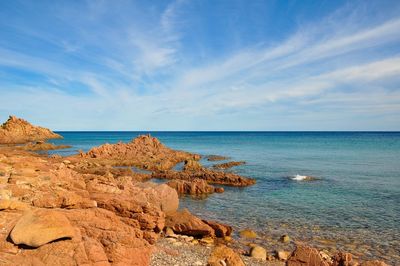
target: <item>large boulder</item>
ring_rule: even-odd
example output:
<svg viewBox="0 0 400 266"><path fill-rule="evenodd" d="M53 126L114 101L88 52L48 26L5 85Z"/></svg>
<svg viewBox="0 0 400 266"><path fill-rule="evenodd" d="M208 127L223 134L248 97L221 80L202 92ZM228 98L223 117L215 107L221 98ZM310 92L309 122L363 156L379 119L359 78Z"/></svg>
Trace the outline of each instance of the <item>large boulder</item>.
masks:
<svg viewBox="0 0 400 266"><path fill-rule="evenodd" d="M214 230L212 227L205 223L199 218L193 215L186 209L185 210L176 212L167 216L166 219L166 227L170 227L175 233L193 236L199 237L208 236L214 236L215 234Z"/></svg>
<svg viewBox="0 0 400 266"><path fill-rule="evenodd" d="M37 126L34 126L25 120L18 118L14 116L10 116L8 120L0 126L0 143L5 144L17 144L30 142L35 141L40 141L48 139L57 138L63 138L59 135L46 128L41 127Z"/></svg>
<svg viewBox="0 0 400 266"><path fill-rule="evenodd" d="M221 266L225 265L234 266L245 266L244 262L243 261L240 256L231 249L224 245L218 245L213 251L210 256L208 260L208 265L211 266Z"/></svg>
<svg viewBox="0 0 400 266"><path fill-rule="evenodd" d="M10 236L14 244L23 244L32 247L38 247L58 239L69 238L73 238L75 234L75 230L71 225L69 221L63 214L53 210L48 210L41 209L33 211L27 213L20 218L11 232Z"/></svg>

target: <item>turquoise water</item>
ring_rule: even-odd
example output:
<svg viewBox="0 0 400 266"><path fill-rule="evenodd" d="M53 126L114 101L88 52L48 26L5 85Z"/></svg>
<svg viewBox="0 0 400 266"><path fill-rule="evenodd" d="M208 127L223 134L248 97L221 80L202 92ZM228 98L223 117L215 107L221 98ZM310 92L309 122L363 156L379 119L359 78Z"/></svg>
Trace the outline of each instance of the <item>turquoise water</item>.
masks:
<svg viewBox="0 0 400 266"><path fill-rule="evenodd" d="M205 155L213 154L230 156L232 160L245 160L247 164L232 169L235 173L257 179L257 184L247 188L226 188L225 193L212 195L204 200L198 200L188 197L181 199L181 207L187 207L193 212L205 218L223 221L233 225L237 230L248 227L256 230L260 236L256 241L276 248L280 245L274 241L286 232L295 240L311 242L313 245L330 250L342 249L362 254L366 257L382 258L392 264L399 264L400 258L400 133L390 132L266 132L150 132L171 148L184 150ZM56 152L62 155L67 155L81 149L85 151L92 147L105 143L126 142L145 132L59 132L65 139L52 141L58 144L74 145L72 149ZM314 182L296 181L286 178L297 174L314 176L321 179ZM203 161L205 165L211 162Z"/></svg>

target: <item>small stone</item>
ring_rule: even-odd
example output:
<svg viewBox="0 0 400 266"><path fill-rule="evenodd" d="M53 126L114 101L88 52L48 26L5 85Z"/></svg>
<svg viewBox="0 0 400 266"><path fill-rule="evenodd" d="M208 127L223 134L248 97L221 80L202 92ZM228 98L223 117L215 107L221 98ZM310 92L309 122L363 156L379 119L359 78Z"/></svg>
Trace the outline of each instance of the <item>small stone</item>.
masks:
<svg viewBox="0 0 400 266"><path fill-rule="evenodd" d="M165 236L167 237L171 237L176 238L177 236L174 232L170 227L167 227L165 230Z"/></svg>
<svg viewBox="0 0 400 266"><path fill-rule="evenodd" d="M267 251L263 247L257 246L255 246L251 248L250 252L250 256L257 259L266 260L267 255Z"/></svg>
<svg viewBox="0 0 400 266"><path fill-rule="evenodd" d="M72 162L68 160L64 160L63 163L66 164L70 164Z"/></svg>
<svg viewBox="0 0 400 266"><path fill-rule="evenodd" d="M200 261L196 261L196 263L195 261L193 265L198 266L200 266L204 264Z"/></svg>
<svg viewBox="0 0 400 266"><path fill-rule="evenodd" d="M195 239L192 241L190 242L195 245L199 244L199 241Z"/></svg>
<svg viewBox="0 0 400 266"><path fill-rule="evenodd" d="M287 235L282 235L280 239L282 243L289 243L290 241L290 237Z"/></svg>
<svg viewBox="0 0 400 266"><path fill-rule="evenodd" d="M171 243L173 243L177 242L177 239L173 238L167 238L167 241Z"/></svg>
<svg viewBox="0 0 400 266"><path fill-rule="evenodd" d="M232 241L232 237L230 236L225 236L224 239L225 241L230 242Z"/></svg>
<svg viewBox="0 0 400 266"><path fill-rule="evenodd" d="M245 238L255 238L257 237L257 233L252 230L248 229L244 229L246 230L242 230L240 233L240 237Z"/></svg>
<svg viewBox="0 0 400 266"><path fill-rule="evenodd" d="M214 244L214 239L210 237L205 237L201 239L200 238L200 243L208 245L210 245Z"/></svg>
<svg viewBox="0 0 400 266"><path fill-rule="evenodd" d="M178 247L183 245L184 244L180 242L177 242L173 243L173 245L174 246Z"/></svg>
<svg viewBox="0 0 400 266"><path fill-rule="evenodd" d="M286 261L290 255L290 252L286 251L277 251L277 256L279 260Z"/></svg>

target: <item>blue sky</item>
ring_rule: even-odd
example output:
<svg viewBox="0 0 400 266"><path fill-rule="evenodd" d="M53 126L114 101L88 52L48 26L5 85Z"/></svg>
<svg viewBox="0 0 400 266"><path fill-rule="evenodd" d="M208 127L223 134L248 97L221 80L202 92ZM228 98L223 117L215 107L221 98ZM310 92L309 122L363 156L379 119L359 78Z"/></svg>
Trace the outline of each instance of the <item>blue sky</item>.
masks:
<svg viewBox="0 0 400 266"><path fill-rule="evenodd" d="M400 130L400 1L309 1L205 0L147 1L16 1L0 1L0 118L3 122L10 113L56 130Z"/></svg>

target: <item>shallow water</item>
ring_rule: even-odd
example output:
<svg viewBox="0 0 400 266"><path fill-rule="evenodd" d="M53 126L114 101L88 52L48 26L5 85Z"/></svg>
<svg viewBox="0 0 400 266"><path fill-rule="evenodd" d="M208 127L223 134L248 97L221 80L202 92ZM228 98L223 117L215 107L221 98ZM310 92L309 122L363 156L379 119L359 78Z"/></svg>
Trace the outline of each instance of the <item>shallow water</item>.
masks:
<svg viewBox="0 0 400 266"><path fill-rule="evenodd" d="M226 188L225 193L212 195L204 200L197 200L186 197L181 200L181 207L186 207L205 218L221 220L233 225L238 229L246 227L253 228L261 234L259 240L275 247L280 245L274 242L284 233L289 234L292 239L308 241L317 246L331 250L340 249L364 254L368 257L382 258L392 264L400 263L400 133L368 132L151 132L169 147L207 155L212 154L229 156L233 160L245 161L248 163L231 169L236 173L257 179L257 184L247 188ZM65 139L51 141L57 144L69 144L74 148L56 152L64 156L81 149L85 151L92 147L105 143L126 142L145 132L59 132ZM314 181L296 181L286 177L304 175L319 178ZM204 165L212 165L209 161L203 160Z"/></svg>

